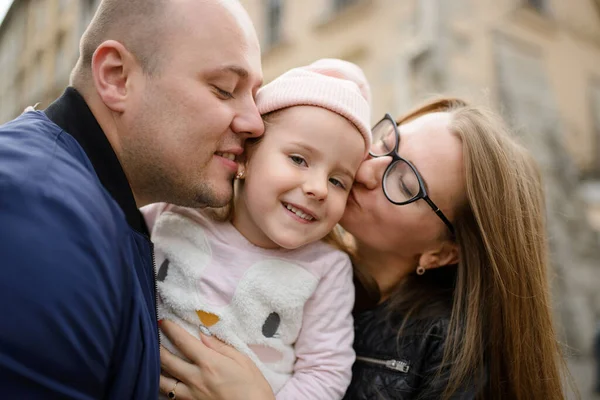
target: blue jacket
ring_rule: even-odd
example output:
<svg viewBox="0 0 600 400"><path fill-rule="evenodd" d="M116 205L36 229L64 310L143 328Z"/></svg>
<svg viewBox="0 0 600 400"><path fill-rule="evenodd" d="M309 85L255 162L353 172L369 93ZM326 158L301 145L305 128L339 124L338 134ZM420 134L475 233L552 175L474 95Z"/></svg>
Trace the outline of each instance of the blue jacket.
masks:
<svg viewBox="0 0 600 400"><path fill-rule="evenodd" d="M28 112L0 127L0 303L2 307L0 330L0 397L5 398L38 399L157 399L160 367L152 250L144 222L136 206L129 184L114 152L84 100L74 88L69 89L44 112Z"/></svg>

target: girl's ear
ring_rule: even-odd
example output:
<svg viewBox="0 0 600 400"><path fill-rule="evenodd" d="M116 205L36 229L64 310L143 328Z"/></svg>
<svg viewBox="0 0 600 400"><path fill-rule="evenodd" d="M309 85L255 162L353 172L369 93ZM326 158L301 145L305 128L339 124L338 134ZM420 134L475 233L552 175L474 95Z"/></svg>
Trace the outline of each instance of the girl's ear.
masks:
<svg viewBox="0 0 600 400"><path fill-rule="evenodd" d="M235 178L238 180L242 180L245 179L246 175L246 168L244 164L240 164L238 168L238 173L237 173Z"/></svg>

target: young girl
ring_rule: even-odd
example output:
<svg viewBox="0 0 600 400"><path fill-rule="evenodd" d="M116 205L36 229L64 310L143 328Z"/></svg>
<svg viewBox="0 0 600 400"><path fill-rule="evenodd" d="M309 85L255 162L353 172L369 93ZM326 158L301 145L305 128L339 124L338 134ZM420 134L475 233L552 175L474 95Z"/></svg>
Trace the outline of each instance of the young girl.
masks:
<svg viewBox="0 0 600 400"><path fill-rule="evenodd" d="M246 165L238 173L231 218L226 222L218 221L206 210L189 209L157 203L143 209L155 244L160 318L173 319L197 337L199 331L209 332L248 355L259 367L270 383L278 399L341 399L349 385L354 358L351 310L354 300L351 264L347 255L322 241L342 217L355 174L370 148L370 96L368 84L360 68L343 60L323 59L305 67L292 69L258 91L256 102L266 126L264 137L248 145ZM168 349L174 349L163 336L162 342Z"/></svg>

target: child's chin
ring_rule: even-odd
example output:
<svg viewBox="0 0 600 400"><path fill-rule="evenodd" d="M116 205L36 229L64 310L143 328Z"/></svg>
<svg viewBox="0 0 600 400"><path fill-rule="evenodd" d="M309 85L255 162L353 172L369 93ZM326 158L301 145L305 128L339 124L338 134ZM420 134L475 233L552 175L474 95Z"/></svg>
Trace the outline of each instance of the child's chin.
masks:
<svg viewBox="0 0 600 400"><path fill-rule="evenodd" d="M276 238L279 240L275 240L273 241L282 248L289 250L293 250L301 247L309 243L307 240L302 240L299 238L291 238L287 237L289 238Z"/></svg>

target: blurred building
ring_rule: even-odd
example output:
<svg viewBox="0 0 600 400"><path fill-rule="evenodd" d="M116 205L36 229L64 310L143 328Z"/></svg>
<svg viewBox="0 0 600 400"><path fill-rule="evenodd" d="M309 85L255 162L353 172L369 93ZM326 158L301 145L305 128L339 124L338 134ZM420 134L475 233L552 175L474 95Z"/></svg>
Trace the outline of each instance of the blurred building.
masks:
<svg viewBox="0 0 600 400"><path fill-rule="evenodd" d="M241 0L250 13L262 42L265 79L269 81L291 67L307 64L321 57L336 57L355 62L365 70L373 90L373 123L387 112L397 116L429 96L442 93L453 94L490 105L504 114L541 165L547 188L551 255L556 274L554 282L557 315L562 322L564 336L575 351L589 354L595 321L600 317L600 248L597 233L589 227L592 223L600 230L600 59L600 0Z"/></svg>
<svg viewBox="0 0 600 400"><path fill-rule="evenodd" d="M78 57L78 45L79 39L97 6L100 0L14 0L0 27L0 105L0 124L19 115L26 106L38 103L44 107L61 94L68 82L70 73Z"/></svg>

